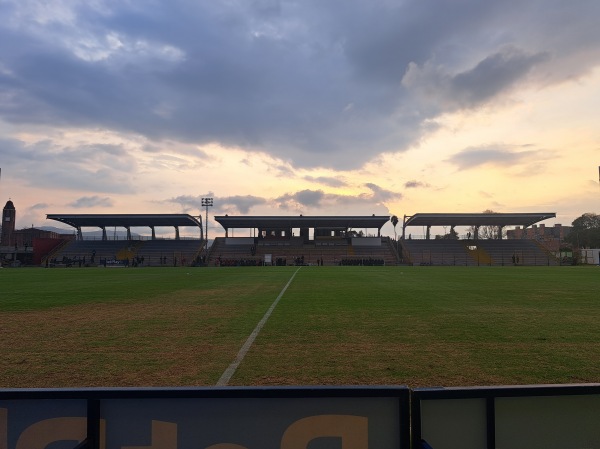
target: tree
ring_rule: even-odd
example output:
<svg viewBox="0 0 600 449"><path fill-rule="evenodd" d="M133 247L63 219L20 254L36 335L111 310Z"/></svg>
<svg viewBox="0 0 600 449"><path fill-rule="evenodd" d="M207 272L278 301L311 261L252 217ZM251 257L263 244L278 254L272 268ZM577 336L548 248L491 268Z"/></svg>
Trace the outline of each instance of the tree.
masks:
<svg viewBox="0 0 600 449"><path fill-rule="evenodd" d="M572 223L573 229L583 230L596 229L600 229L600 215L593 213L585 213L576 219Z"/></svg>
<svg viewBox="0 0 600 449"><path fill-rule="evenodd" d="M499 239L499 227L490 225L479 226L478 237L480 239ZM499 213L489 209L482 212L485 214L494 214ZM468 230L474 237L475 233L475 226L471 226ZM506 237L506 230L502 229L502 238Z"/></svg>
<svg viewBox="0 0 600 449"><path fill-rule="evenodd" d="M569 234L564 240L579 248L600 248L600 215L593 213L584 213L583 215L575 219L572 223L572 228Z"/></svg>
<svg viewBox="0 0 600 449"><path fill-rule="evenodd" d="M457 232L452 228L449 232L442 235L436 235L435 238L437 240L458 240L459 236Z"/></svg>
<svg viewBox="0 0 600 449"><path fill-rule="evenodd" d="M395 238L397 241L396 227L399 221L398 217L395 215L393 215L390 219L391 223L392 223L394 228Z"/></svg>

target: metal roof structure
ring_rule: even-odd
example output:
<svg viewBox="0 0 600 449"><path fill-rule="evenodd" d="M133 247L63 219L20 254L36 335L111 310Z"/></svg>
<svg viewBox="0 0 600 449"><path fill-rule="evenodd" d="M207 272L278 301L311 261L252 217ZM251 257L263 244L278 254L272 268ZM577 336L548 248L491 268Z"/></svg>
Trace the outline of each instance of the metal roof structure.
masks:
<svg viewBox="0 0 600 449"><path fill-rule="evenodd" d="M428 227L435 226L496 226L500 227L511 226L520 226L527 227L544 220L556 217L556 213L420 213L410 216L404 215L403 234L406 227L411 226L424 226Z"/></svg>
<svg viewBox="0 0 600 449"><path fill-rule="evenodd" d="M390 219L388 216L304 216L226 216L215 216L214 219L226 229L252 229L257 228L266 229L312 228L317 229L339 229L362 228L380 229Z"/></svg>
<svg viewBox="0 0 600 449"><path fill-rule="evenodd" d="M202 235L202 223L200 217L194 217L188 214L47 214L47 219L55 220L64 223L77 229L80 235L82 227L95 227L103 229L110 227L122 227L128 229L132 227L149 227L153 229L156 227L173 227L177 229L180 227L199 227Z"/></svg>
<svg viewBox="0 0 600 449"><path fill-rule="evenodd" d="M48 214L46 218L62 222L76 228L83 227L110 227L114 226L121 227L153 227L162 226L168 227L181 226L193 226L200 227L201 223L198 219L187 214Z"/></svg>
<svg viewBox="0 0 600 449"><path fill-rule="evenodd" d="M556 217L556 213L420 213L410 216L405 216L404 226L484 226L488 225L495 226L529 226L543 220Z"/></svg>

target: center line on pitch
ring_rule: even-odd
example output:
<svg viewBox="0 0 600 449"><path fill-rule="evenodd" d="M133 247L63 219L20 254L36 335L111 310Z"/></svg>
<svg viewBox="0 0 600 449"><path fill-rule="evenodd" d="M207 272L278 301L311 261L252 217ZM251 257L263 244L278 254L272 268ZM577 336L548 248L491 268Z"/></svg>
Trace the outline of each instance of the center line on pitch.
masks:
<svg viewBox="0 0 600 449"><path fill-rule="evenodd" d="M300 269L299 267L291 277L288 282L282 290L248 338L238 353L236 358L224 372L215 386L226 386L240 364L246 355L254 341L272 313L274 309Z"/></svg>

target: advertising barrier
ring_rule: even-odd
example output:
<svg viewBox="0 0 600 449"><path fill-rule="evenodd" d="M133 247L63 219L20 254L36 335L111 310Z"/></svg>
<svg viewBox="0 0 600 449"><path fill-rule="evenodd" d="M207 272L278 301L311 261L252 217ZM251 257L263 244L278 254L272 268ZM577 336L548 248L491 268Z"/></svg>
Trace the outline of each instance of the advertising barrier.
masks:
<svg viewBox="0 0 600 449"><path fill-rule="evenodd" d="M261 388L100 389L54 390L0 390L0 449L299 449L325 449L333 447L341 449L409 449L409 391L406 387L340 388L323 388Z"/></svg>
<svg viewBox="0 0 600 449"><path fill-rule="evenodd" d="M417 442L425 441L430 448L438 449L600 449L600 384L583 384L579 385L548 385L513 387L457 388L425 388L412 390L411 414L414 449L418 447Z"/></svg>
<svg viewBox="0 0 600 449"><path fill-rule="evenodd" d="M448 388L363 387L241 388L189 388L0 390L0 449L426 449L600 449L600 384L579 385Z"/></svg>

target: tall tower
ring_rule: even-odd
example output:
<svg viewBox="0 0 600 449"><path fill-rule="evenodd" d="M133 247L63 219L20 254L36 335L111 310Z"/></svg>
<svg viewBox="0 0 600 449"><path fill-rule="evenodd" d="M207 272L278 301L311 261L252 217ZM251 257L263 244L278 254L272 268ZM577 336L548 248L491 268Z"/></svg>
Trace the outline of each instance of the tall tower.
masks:
<svg viewBox="0 0 600 449"><path fill-rule="evenodd" d="M8 200L3 210L2 215L2 226L0 242L0 246L11 246L15 244L14 234L15 228L16 210L12 201Z"/></svg>

